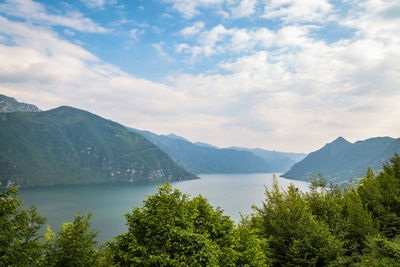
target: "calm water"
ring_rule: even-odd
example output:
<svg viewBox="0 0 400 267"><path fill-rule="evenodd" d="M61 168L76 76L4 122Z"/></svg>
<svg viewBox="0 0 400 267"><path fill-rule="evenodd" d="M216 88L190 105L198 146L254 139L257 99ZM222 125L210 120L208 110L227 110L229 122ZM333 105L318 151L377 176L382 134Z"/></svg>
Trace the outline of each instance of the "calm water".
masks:
<svg viewBox="0 0 400 267"><path fill-rule="evenodd" d="M115 185L82 185L47 187L20 189L19 198L24 201L24 207L36 206L40 215L47 218L47 224L51 225L53 230L57 230L63 222L72 221L74 214L79 211L85 213L93 211L92 224L97 230L101 230L98 240L102 242L109 240L117 235L126 231L124 214L135 206L140 205L147 195L152 195L157 191L155 186L162 183L147 183L143 184ZM221 174L205 175L200 175L201 179L188 181L172 182L173 186L193 196L200 194L207 198L212 205L221 207L232 220L236 221L240 219L239 212L246 214L251 213L251 205L260 205L264 199L264 185L271 189L272 181L272 174L265 173L263 174L233 174L225 175ZM279 184L283 189L292 183L305 192L308 188L308 182L297 181L279 178Z"/></svg>

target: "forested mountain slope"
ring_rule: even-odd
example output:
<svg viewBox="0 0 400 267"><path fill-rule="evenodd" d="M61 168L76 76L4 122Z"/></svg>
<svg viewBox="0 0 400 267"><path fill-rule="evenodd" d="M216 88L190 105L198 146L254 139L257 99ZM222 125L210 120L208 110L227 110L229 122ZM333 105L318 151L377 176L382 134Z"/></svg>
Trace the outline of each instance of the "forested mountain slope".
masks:
<svg viewBox="0 0 400 267"><path fill-rule="evenodd" d="M44 112L24 112L0 113L0 181L5 186L17 185L22 186L41 186L63 184L103 183L114 182L129 182L155 180L176 180L197 178L179 166L164 152L140 135L132 132L119 124L82 110L64 106Z"/></svg>

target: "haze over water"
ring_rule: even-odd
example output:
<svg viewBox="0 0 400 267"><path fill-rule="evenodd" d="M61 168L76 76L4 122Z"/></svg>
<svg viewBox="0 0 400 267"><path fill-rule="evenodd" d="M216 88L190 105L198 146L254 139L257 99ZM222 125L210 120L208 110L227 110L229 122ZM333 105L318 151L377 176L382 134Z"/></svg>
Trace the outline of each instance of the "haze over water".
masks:
<svg viewBox="0 0 400 267"><path fill-rule="evenodd" d="M151 195L157 192L156 186L163 183L139 183L141 184L83 185L57 186L51 187L26 188L20 189L19 198L24 201L24 209L35 204L40 215L47 218L47 224L51 225L53 230L58 230L62 223L72 221L75 214L79 211L86 213L93 211L92 226L101 231L98 237L98 241L102 242L110 240L117 235L126 231L124 214L135 206L141 205L146 195ZM220 174L200 175L201 179L196 180L173 182L171 184L185 193L195 196L200 194L207 198L212 205L221 207L226 215L230 216L232 220L237 222L241 219L239 213L248 214L252 212L251 205L260 206L264 198L265 186L271 188L273 174L267 173L259 174ZM303 191L308 190L308 182L278 178L280 187L285 188L291 183Z"/></svg>

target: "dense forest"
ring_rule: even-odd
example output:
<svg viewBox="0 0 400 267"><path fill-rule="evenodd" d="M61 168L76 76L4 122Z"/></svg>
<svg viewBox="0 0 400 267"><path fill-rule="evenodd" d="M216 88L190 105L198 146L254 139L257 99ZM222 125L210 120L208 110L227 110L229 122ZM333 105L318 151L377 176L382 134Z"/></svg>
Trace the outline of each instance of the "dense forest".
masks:
<svg viewBox="0 0 400 267"><path fill-rule="evenodd" d="M200 195L192 198L167 184L158 188L158 193L147 198L140 207L136 207L126 215L128 231L101 245L95 241L98 232L90 228L91 214L77 214L73 222L65 223L56 234L48 227L45 235L38 234L46 220L39 215L35 207L25 210L21 209L17 189L13 188L0 193L0 265L5 266L400 266L400 157L395 155L379 174L374 174L371 168L356 188L350 185L345 189L329 184L321 177L311 177L310 192L302 192L293 185L284 190L279 187L276 178L273 187L265 192L266 198L261 207L254 207L254 213L243 217L237 225L226 216L221 209L212 207L205 198Z"/></svg>

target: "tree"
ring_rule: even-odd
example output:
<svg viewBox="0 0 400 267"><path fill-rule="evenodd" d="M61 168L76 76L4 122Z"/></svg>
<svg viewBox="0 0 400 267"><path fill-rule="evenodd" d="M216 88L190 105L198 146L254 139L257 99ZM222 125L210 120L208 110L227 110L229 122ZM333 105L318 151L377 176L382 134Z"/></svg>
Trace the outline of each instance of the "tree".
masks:
<svg viewBox="0 0 400 267"><path fill-rule="evenodd" d="M345 219L342 230L343 234L342 237L345 242L345 247L349 253L355 254L364 249L366 241L369 236L374 236L378 233L374 223L373 218L370 212L364 208L361 197L354 188L352 185L349 190L350 191L346 191L343 197L342 202L342 215Z"/></svg>
<svg viewBox="0 0 400 267"><path fill-rule="evenodd" d="M234 235L235 237L235 250L237 253L237 257L235 261L235 266L266 266L270 264L269 258L268 247L267 243L265 239L257 238L256 230L255 232L247 223L245 218L242 218L242 222L235 229Z"/></svg>
<svg viewBox="0 0 400 267"><path fill-rule="evenodd" d="M78 213L75 217L73 222L64 223L58 234L53 233L49 226L47 229L47 233L45 234L46 242L46 255L43 264L45 266L97 266L99 262L99 253L96 249L97 243L95 239L99 233L94 230L90 230L90 225L91 213L84 215Z"/></svg>
<svg viewBox="0 0 400 267"><path fill-rule="evenodd" d="M146 266L190 266L194 265L205 266L233 266L240 261L242 264L263 265L266 260L263 253L259 253L261 243L256 241L256 237L242 229L235 230L233 223L228 217L223 215L219 208L214 209L205 198L200 195L191 199L185 194L176 189L172 189L167 181L164 186L158 188L158 193L146 199L141 207L135 207L131 213L126 214L128 228L128 232L117 237L110 245L115 264L123 266L133 265ZM247 247L237 245L245 240L252 240Z"/></svg>
<svg viewBox="0 0 400 267"><path fill-rule="evenodd" d="M266 199L261 208L255 208L257 213L250 219L250 223L259 233L263 238L267 239L271 252L271 261L274 266L301 266L305 265L324 266L337 260L343 254L342 242L332 235L327 225L317 220L311 211L301 192L291 184L286 191L281 191L275 176L272 190L266 189Z"/></svg>
<svg viewBox="0 0 400 267"><path fill-rule="evenodd" d="M47 219L39 216L35 207L33 206L26 210L20 209L22 202L17 199L18 191L15 187L0 193L0 262L6 266L25 266L38 264L42 251L42 246L40 240L41 236L38 232Z"/></svg>
<svg viewBox="0 0 400 267"><path fill-rule="evenodd" d="M373 174L372 170L369 170L366 177L362 179L362 180L357 188L357 191L361 198L364 205L372 214L379 226L379 230L388 238L394 238L400 235L400 158L398 154L396 154L390 161L391 164L386 163L383 167L383 171L376 176Z"/></svg>
<svg viewBox="0 0 400 267"><path fill-rule="evenodd" d="M360 261L355 265L358 266L399 266L400 260L400 245L399 240L392 241L382 237L373 237L368 240L367 246L363 253L360 257Z"/></svg>

